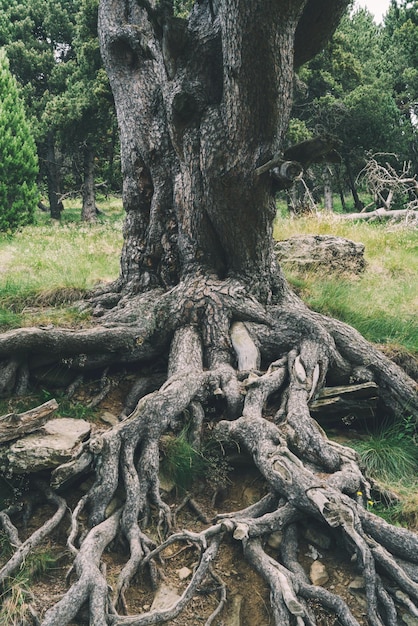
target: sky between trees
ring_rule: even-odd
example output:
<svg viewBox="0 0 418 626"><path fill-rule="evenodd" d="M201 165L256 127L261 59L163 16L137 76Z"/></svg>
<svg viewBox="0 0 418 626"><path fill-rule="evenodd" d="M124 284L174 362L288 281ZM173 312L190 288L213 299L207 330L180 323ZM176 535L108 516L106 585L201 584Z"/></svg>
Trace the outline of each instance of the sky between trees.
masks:
<svg viewBox="0 0 418 626"><path fill-rule="evenodd" d="M358 0L356 3L357 6L367 8L374 16L377 23L381 22L390 5L390 0Z"/></svg>

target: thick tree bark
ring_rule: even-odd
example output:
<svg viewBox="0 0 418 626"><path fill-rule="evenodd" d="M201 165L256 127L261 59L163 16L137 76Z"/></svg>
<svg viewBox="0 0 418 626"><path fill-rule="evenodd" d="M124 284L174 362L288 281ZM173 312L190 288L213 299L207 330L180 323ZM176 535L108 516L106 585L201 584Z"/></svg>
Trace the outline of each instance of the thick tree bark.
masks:
<svg viewBox="0 0 418 626"><path fill-rule="evenodd" d="M173 2L142 0L100 0L99 25L102 54L114 94L120 130L126 216L120 278L114 285L95 294L90 301L102 323L83 330L21 329L0 335L0 383L3 393L24 385L29 373L56 364L75 374L128 363L143 365L161 356L161 372L136 381L117 425L91 439L82 462L65 468L65 479L94 467L95 481L73 510L67 546L74 559L76 579L62 598L43 615L42 626L62 626L74 620L83 605L88 605L91 625L156 624L174 620L207 578L217 579L211 567L226 535L242 543L242 556L263 576L271 591L271 613L274 625L313 625L316 618L308 604L313 598L346 625L359 625L346 603L331 591L311 585L297 558L296 526L302 518L314 520L341 543L365 580L369 623L373 626L396 625L399 588L410 615L417 615L418 537L409 531L394 529L364 509L371 489L354 452L329 440L310 414L310 405L323 385L343 385L368 382L378 389L379 412L418 416L417 385L349 326L310 311L290 290L273 256L272 225L275 214L273 198L283 138L288 122L294 68L316 52L335 27L348 1L336 0L199 0L187 20L173 15ZM172 534L172 514L161 494L159 478L159 441L188 418L193 445L198 448L204 434L204 423L212 419L214 402L222 403L222 419L212 425L217 437L239 450L248 450L270 493L249 508L221 516L199 533L186 530ZM188 542L200 555L184 594L169 608L126 616L125 593L139 568L149 567L150 578L155 582L157 558L169 545ZM121 539L129 551L111 593L102 566L102 553L116 537ZM9 576L21 566L30 538L22 545L10 517L17 511L12 507L2 513L0 521L16 552L0 573ZM266 535L279 529L286 534L285 544L274 560L264 549ZM146 523L167 537L156 547ZM266 415L265 408L271 397L280 398L280 408ZM206 623L212 623L224 604L224 596ZM110 514L108 507L118 493L117 510ZM58 499L55 520L63 507Z"/></svg>
<svg viewBox="0 0 418 626"><path fill-rule="evenodd" d="M127 211L125 247L122 257L122 283L141 282L139 287L172 284L181 276L200 268L220 276L237 275L266 301L281 291L272 272L274 262L270 243L275 210L272 195L272 180L268 172L257 176L254 171L279 152L290 112L293 70L295 31L307 33L307 24L301 20L306 1L290 2L216 3L216 16L212 17L210 2L195 3L188 25L169 13L162 17L142 4L129 6L128 13L122 4L102 2L100 16L103 56L114 94L120 128L125 207ZM318 32L329 27L325 14L332 25L345 7L345 2L327 3L310 2L306 11L317 16Z"/></svg>

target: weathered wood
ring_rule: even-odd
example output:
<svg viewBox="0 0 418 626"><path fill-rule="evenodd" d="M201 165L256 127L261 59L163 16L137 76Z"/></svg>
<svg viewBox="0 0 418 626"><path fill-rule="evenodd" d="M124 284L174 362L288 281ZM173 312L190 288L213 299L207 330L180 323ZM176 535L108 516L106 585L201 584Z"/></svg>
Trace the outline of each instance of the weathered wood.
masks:
<svg viewBox="0 0 418 626"><path fill-rule="evenodd" d="M320 391L314 401L310 403L310 411L320 422L340 420L347 425L351 424L357 417L365 418L374 416L377 405L379 392L378 385L372 381L360 384L325 388Z"/></svg>
<svg viewBox="0 0 418 626"><path fill-rule="evenodd" d="M340 216L342 219L353 220L380 220L387 219L396 220L409 219L415 222L418 218L418 211L409 209L387 210L383 208L380 208L373 211L356 213L347 213Z"/></svg>
<svg viewBox="0 0 418 626"><path fill-rule="evenodd" d="M10 441L20 438L22 435L34 432L40 429L50 416L58 409L58 404L54 398L39 406L19 414L13 413L5 415L0 418L0 443L4 443Z"/></svg>
<svg viewBox="0 0 418 626"><path fill-rule="evenodd" d="M52 471L50 484L53 489L62 489L67 487L82 475L88 471L91 466L93 459L92 453L88 451L81 451L80 455L68 462L59 466Z"/></svg>

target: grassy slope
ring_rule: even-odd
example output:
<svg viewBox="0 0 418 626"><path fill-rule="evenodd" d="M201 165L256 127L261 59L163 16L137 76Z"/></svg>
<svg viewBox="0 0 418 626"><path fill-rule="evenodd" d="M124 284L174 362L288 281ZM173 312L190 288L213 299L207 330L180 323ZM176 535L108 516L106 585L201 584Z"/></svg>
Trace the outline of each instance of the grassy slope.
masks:
<svg viewBox="0 0 418 626"><path fill-rule="evenodd" d="M292 220L279 217L275 225L275 238L283 239L300 234L324 235L329 234L345 237L364 244L367 266L363 275L357 278L351 276L341 277L325 273L298 271L291 269L285 270L288 279L308 304L314 309L342 320L354 326L372 342L398 344L418 354L418 231L400 226L392 227L382 224L353 223L330 218L311 217Z"/></svg>
<svg viewBox="0 0 418 626"><path fill-rule="evenodd" d="M122 244L122 212L120 199L98 203L104 212L96 226L79 223L81 208L77 203L67 205L61 224L54 222L46 214L38 213L36 225L26 227L11 237L0 234L0 325L2 329L37 323L71 324L79 319L77 314L60 305L78 298L81 292L90 289L97 283L114 280L118 276L120 251Z"/></svg>
<svg viewBox="0 0 418 626"><path fill-rule="evenodd" d="M0 328L7 328L39 322L69 323L79 320L74 313L51 307L76 299L81 291L88 290L100 281L110 281L117 277L119 269L119 256L122 243L122 212L120 200L101 200L100 205L104 212L97 225L92 226L79 223L80 207L76 200L66 206L61 224L52 223L47 215L39 213L37 225L25 228L12 237L0 234ZM401 227L390 227L380 224L350 223L336 219L311 217L294 220L279 216L275 225L275 237L281 240L297 234L333 234L364 242L366 249L367 269L361 277L342 277L284 268L289 280L312 308L343 320L353 325L372 342L398 344L418 354L418 231ZM50 308L41 312L41 304Z"/></svg>

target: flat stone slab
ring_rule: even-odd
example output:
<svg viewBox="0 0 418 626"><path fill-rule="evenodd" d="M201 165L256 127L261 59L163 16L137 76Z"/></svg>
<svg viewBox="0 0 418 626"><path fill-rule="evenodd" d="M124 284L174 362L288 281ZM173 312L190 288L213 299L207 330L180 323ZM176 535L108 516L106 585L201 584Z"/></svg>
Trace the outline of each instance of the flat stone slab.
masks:
<svg viewBox="0 0 418 626"><path fill-rule="evenodd" d="M7 471L17 474L37 472L46 469L54 468L68 461L79 451L81 444L90 435L91 424L84 420L69 418L56 418L45 423L41 430L36 433L20 438L9 445L0 448L0 470Z"/></svg>

